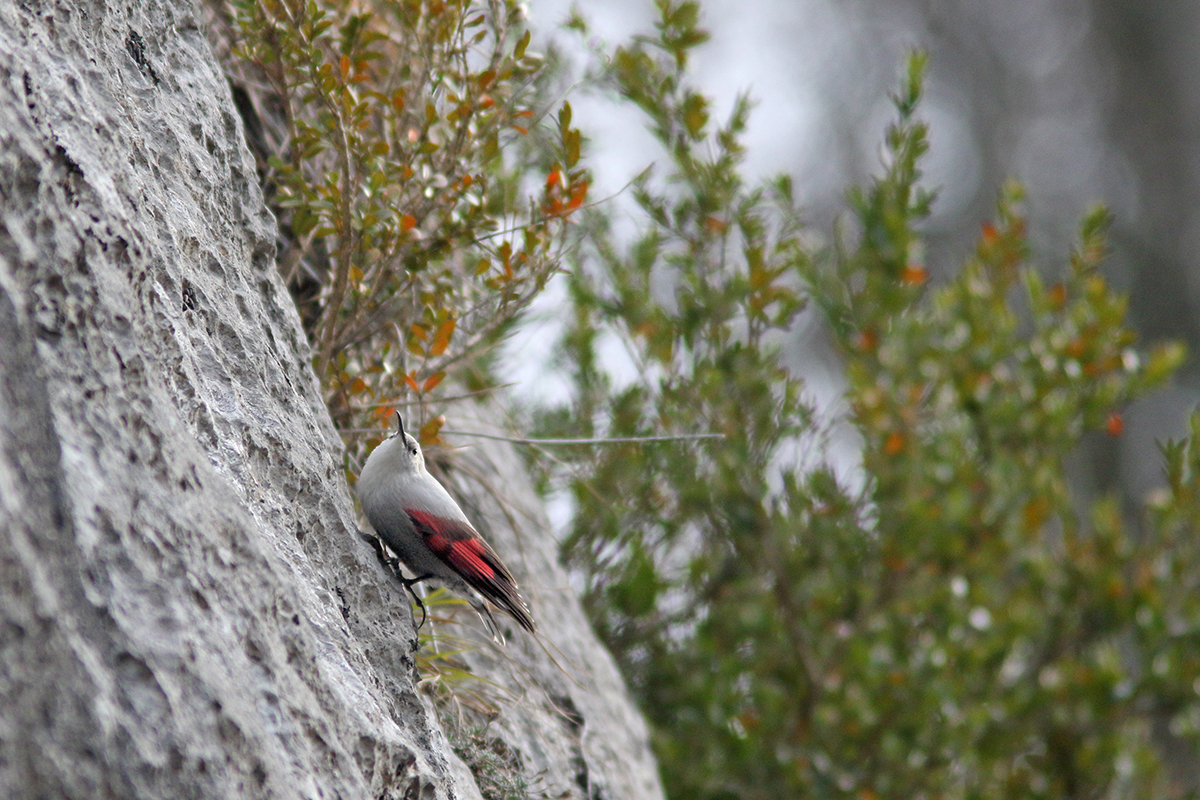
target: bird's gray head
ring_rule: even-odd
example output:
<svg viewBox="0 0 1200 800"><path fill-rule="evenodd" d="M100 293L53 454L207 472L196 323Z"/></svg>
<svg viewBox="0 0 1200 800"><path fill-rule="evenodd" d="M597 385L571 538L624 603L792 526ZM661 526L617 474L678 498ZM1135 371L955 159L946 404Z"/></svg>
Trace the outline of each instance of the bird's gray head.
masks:
<svg viewBox="0 0 1200 800"><path fill-rule="evenodd" d="M397 411L398 429L384 443L388 448L388 457L393 463L394 468L408 471L423 472L425 468L423 454L419 444L416 439L405 431L401 415Z"/></svg>

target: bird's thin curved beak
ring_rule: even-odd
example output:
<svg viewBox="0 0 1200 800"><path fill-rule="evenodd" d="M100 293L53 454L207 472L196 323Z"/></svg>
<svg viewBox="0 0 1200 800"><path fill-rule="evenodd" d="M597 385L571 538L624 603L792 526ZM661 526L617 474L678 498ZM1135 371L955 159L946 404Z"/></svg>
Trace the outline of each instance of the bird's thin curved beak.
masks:
<svg viewBox="0 0 1200 800"><path fill-rule="evenodd" d="M397 411L396 414L398 422L398 432L402 435L405 433L404 428L402 416L401 416L399 411Z"/></svg>

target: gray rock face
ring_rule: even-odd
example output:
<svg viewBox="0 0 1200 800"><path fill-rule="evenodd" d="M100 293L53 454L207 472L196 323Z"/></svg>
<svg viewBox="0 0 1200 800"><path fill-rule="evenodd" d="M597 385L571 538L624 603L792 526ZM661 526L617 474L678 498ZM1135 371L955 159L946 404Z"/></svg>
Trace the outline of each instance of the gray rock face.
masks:
<svg viewBox="0 0 1200 800"><path fill-rule="evenodd" d="M341 444L320 401L295 309L274 272L273 231L224 81L188 0L0 2L0 699L0 796L16 798L190 797L473 798L480 791L448 746L428 699L415 685L414 635L407 598L358 537L340 460ZM591 651L600 677L577 676L586 689L536 686L536 700L506 708L495 728L529 767L572 776L572 795L651 798L660 792L641 728L608 661L584 627L556 635ZM542 681L534 648L515 644L508 656ZM550 639L563 611L540 602L535 608ZM545 711L564 696L575 706L570 726ZM630 783L627 763L645 772ZM536 549L552 561L552 542Z"/></svg>

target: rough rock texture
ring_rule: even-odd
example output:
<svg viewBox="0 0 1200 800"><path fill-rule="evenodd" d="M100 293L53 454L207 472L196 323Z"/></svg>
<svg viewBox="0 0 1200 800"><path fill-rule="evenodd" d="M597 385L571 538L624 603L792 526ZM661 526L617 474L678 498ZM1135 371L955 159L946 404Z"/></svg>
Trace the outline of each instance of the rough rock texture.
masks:
<svg viewBox="0 0 1200 800"><path fill-rule="evenodd" d="M413 627L406 597L359 538L340 462L341 446L317 393L295 311L273 270L273 221L266 213L227 88L188 0L0 2L0 699L0 797L479 798L476 783L452 754L427 697L415 686ZM590 637L559 573L551 572L531 593L544 630L582 669L576 686L546 666L545 654L516 637L501 660L478 654L507 682L531 687L492 726L530 771L544 770L545 789L595 797L652 798L660 793L642 728L607 657ZM497 545L515 567L553 565L552 545L526 536L524 559L499 525Z"/></svg>

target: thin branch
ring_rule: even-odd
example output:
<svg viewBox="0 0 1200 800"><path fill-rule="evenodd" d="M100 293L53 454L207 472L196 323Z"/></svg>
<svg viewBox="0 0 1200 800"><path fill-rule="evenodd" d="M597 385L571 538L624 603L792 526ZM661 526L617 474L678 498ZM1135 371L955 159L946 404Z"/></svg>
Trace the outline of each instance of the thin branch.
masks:
<svg viewBox="0 0 1200 800"><path fill-rule="evenodd" d="M708 433L637 437L583 438L521 438L475 432L441 429L438 434L443 434L474 437L532 445L574 445L578 444L595 445L692 440L715 439L723 439L726 435L719 433Z"/></svg>
<svg viewBox="0 0 1200 800"><path fill-rule="evenodd" d="M547 223L553 221L560 220L565 221L572 214L599 206L612 200L624 193L641 175L634 177L618 190L606 197L590 202L582 204L567 214L546 215L538 217L531 217L529 221L512 227L491 232L477 237L466 244L471 245L480 245L487 240L516 233L528 227Z"/></svg>
<svg viewBox="0 0 1200 800"><path fill-rule="evenodd" d="M517 382L509 382L496 386L457 395L436 398L438 403L468 399L517 385ZM353 411L361 411L387 407L402 406L406 407L421 404L422 400L394 400L394 401L360 405L348 405L347 409Z"/></svg>

